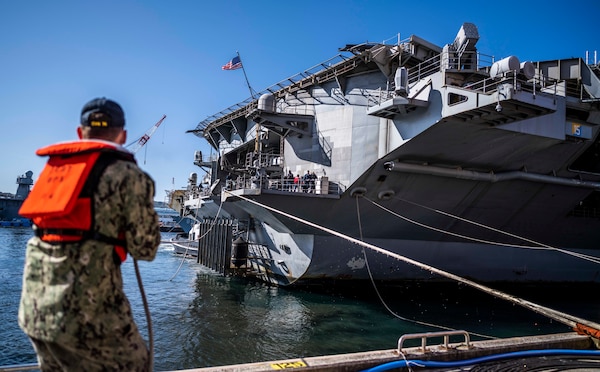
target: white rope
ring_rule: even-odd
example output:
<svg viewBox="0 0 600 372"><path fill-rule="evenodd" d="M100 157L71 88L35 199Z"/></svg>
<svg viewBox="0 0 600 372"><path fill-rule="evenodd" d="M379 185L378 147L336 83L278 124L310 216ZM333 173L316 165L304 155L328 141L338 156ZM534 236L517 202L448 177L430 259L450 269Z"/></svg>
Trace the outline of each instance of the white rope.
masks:
<svg viewBox="0 0 600 372"><path fill-rule="evenodd" d="M391 309L383 298L378 289L374 280L369 264L365 249L366 248L362 247L362 251L366 266L369 276L371 283L379 299L382 304L386 309L390 313L395 317L401 320L417 324L441 329L448 330L457 330L452 328L431 323L420 321L413 319L406 318L400 315ZM359 228L359 232L361 241L363 241L362 229L362 225L360 215L360 209L359 204L358 197L356 197L356 202L357 216ZM486 338L494 339L495 337L475 333L471 332L473 334L481 337Z"/></svg>
<svg viewBox="0 0 600 372"><path fill-rule="evenodd" d="M237 195L225 189L224 192L261 207L294 220L323 231L358 245L415 266L427 271L464 284L480 290L494 296L508 301L526 308L555 320L568 326L574 327L579 323L595 329L600 330L600 324L564 313L511 295L448 272L376 246L356 239L328 228L310 222L258 202L240 195Z"/></svg>
<svg viewBox="0 0 600 372"><path fill-rule="evenodd" d="M548 245L520 236L491 227L480 223L456 216L440 210L435 209L403 199L397 199L416 206L444 215L484 228L496 232L528 242L538 246L526 246L510 244L479 239L447 231L424 224L401 215L383 206L368 198L363 196L367 200L376 206L393 215L406 221L425 228L436 231L441 233L458 237L468 240L492 245L526 249L547 250L551 250L559 252L592 262L600 264L600 258L593 256L558 248Z"/></svg>
<svg viewBox="0 0 600 372"><path fill-rule="evenodd" d="M134 268L138 284L146 317L147 325L148 328L149 346L148 345L149 353L148 370L153 372L154 356L154 341L152 324L150 311L143 285L140 271L138 265L137 260L133 259Z"/></svg>

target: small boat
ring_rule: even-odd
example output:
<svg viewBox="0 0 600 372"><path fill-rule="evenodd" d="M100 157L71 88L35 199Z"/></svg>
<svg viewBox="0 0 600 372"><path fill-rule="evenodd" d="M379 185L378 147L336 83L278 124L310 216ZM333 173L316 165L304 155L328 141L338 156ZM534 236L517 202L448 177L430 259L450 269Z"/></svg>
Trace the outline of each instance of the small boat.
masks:
<svg viewBox="0 0 600 372"><path fill-rule="evenodd" d="M167 219L161 218L159 220L159 228L161 232L175 233L179 233L184 232L184 230L180 224L175 221L171 219Z"/></svg>
<svg viewBox="0 0 600 372"><path fill-rule="evenodd" d="M177 211L169 207L164 203L159 202L155 202L155 211L157 212L159 219L159 227L161 232L174 233L181 233L187 231L181 226L180 221L181 219Z"/></svg>
<svg viewBox="0 0 600 372"><path fill-rule="evenodd" d="M169 242L173 245L175 253L187 256L194 257L198 257L198 241L193 238L197 233L197 225L194 225L188 234L180 233L170 239Z"/></svg>
<svg viewBox="0 0 600 372"><path fill-rule="evenodd" d="M174 190L169 193L169 204L173 210L180 210L179 224L182 225L187 233L179 233L168 241L174 246L175 253L198 257L199 241L212 230L208 226L214 225L216 220L220 218L228 219L231 216L217 205L210 197L218 181L211 186L207 183L210 178L210 173L208 172L200 184L198 184L198 174L194 172L189 175L187 188L184 190ZM200 158L196 158L196 164L200 166L204 166L208 163L203 163Z"/></svg>

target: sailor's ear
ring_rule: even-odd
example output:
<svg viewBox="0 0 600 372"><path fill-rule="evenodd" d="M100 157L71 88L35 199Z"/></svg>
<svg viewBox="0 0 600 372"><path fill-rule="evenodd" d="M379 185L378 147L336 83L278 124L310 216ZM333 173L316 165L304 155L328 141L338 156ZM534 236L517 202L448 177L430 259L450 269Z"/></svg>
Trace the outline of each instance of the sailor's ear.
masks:
<svg viewBox="0 0 600 372"><path fill-rule="evenodd" d="M79 139L82 139L83 137L82 129L81 126L78 126L77 129L77 134Z"/></svg>
<svg viewBox="0 0 600 372"><path fill-rule="evenodd" d="M127 139L127 132L124 128L119 135L117 142L118 143L122 145L126 143Z"/></svg>

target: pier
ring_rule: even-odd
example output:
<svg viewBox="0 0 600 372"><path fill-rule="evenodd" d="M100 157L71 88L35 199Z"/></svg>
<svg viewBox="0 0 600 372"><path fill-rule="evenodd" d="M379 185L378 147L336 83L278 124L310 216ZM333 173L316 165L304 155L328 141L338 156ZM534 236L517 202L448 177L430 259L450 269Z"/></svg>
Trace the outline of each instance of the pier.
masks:
<svg viewBox="0 0 600 372"><path fill-rule="evenodd" d="M178 372L264 372L278 370L293 370L328 372L363 371L390 362L410 360L447 362L454 362L500 354L538 350L594 350L599 353L596 358L600 357L600 351L596 350L592 338L574 333L563 333L548 335L510 338L466 343L450 343L413 347L400 350L395 349L345 354L320 356L224 366L184 370ZM447 340L443 332L425 335L416 335L422 337L437 341L441 339ZM536 361L533 359L527 364L532 367L536 365ZM393 370L408 370L408 368L395 368ZM442 370L429 368L428 371Z"/></svg>
<svg viewBox="0 0 600 372"><path fill-rule="evenodd" d="M515 353L515 358L526 358L526 365L520 367L535 368L546 355L561 356L581 353L587 363L593 363L600 366L600 353L591 337L574 333L565 333L470 342L462 331L451 331L401 336L398 349L380 350L366 352L308 357L251 363L170 371L175 372L269 372L276 370L293 370L328 372L365 371L391 362L406 363L418 363L439 362L441 368L427 368L428 371L436 371L447 370L447 367L441 367L445 362L459 363L465 360L465 366L470 365L468 361L482 358L494 363L511 359L510 353ZM38 370L36 363L10 366L0 366L0 372L29 371ZM402 338L421 339L421 346L402 348L401 342ZM459 342L449 343L449 338L456 336L464 337ZM570 362L561 359L556 362L563 367L568 367ZM407 371L407 367L395 367L384 370ZM546 360L543 366L551 368ZM533 351L540 355L527 355ZM571 363L578 363L571 358ZM490 368L497 365L491 363Z"/></svg>

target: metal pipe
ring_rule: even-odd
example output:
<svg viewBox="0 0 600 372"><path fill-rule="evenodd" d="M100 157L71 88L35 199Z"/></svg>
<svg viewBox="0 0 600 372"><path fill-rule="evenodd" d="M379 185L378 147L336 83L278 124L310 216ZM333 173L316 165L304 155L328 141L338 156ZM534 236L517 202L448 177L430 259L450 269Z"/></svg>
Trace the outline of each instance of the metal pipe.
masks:
<svg viewBox="0 0 600 372"><path fill-rule="evenodd" d="M600 189L600 182L585 181L581 180L546 175L520 171L512 171L497 173L486 173L460 169L456 169L414 164L389 162L384 163L384 168L389 171L423 174L443 177L447 177L495 183L512 180L521 180L534 182L547 183L556 185Z"/></svg>

